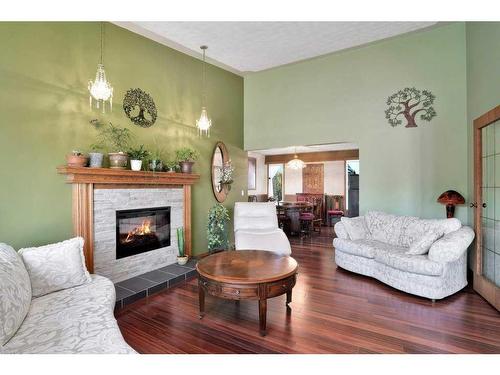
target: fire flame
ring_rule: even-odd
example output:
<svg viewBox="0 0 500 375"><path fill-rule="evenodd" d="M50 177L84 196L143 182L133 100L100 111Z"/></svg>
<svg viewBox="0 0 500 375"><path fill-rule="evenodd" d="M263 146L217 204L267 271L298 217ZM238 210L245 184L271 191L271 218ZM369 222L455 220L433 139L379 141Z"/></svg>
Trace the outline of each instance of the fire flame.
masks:
<svg viewBox="0 0 500 375"><path fill-rule="evenodd" d="M149 234L151 233L151 220L144 219L141 225L141 226L136 227L136 228L129 232L125 240L125 242L130 242L132 241L134 236L139 236Z"/></svg>

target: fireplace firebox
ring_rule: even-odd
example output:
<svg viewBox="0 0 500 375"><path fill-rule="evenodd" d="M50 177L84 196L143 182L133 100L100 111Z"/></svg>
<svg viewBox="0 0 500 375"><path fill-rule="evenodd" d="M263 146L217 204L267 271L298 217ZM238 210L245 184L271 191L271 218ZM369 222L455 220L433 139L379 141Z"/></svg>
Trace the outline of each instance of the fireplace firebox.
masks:
<svg viewBox="0 0 500 375"><path fill-rule="evenodd" d="M120 210L116 211L116 259L119 259L164 247L170 246L170 215L171 207L159 207L157 208L150 208L126 210Z"/></svg>

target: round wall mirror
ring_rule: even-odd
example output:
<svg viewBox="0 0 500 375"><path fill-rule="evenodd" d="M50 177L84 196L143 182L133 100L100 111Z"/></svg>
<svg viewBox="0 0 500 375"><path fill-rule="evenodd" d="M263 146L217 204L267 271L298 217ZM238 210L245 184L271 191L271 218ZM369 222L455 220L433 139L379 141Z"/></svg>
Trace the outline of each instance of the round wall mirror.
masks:
<svg viewBox="0 0 500 375"><path fill-rule="evenodd" d="M227 190L221 182L223 166L229 161L229 155L226 147L223 142L218 142L215 147L213 152L212 161L212 186L214 195L217 201L221 203L224 202L227 196L228 192Z"/></svg>

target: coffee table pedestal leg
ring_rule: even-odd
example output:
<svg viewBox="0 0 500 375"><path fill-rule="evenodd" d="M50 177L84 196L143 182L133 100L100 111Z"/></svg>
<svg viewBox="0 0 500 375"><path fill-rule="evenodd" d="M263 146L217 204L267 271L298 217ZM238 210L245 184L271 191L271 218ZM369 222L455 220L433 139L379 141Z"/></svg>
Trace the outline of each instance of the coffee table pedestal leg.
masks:
<svg viewBox="0 0 500 375"><path fill-rule="evenodd" d="M201 282L200 281L198 286L199 292L199 318L202 319L204 315L205 299L205 293L203 288L201 284Z"/></svg>
<svg viewBox="0 0 500 375"><path fill-rule="evenodd" d="M259 300L259 317L260 335L265 337L266 333L266 325L267 305L267 299L263 299Z"/></svg>
<svg viewBox="0 0 500 375"><path fill-rule="evenodd" d="M287 290L286 297L286 306L289 307L289 305L292 301L292 291L291 288L288 292Z"/></svg>

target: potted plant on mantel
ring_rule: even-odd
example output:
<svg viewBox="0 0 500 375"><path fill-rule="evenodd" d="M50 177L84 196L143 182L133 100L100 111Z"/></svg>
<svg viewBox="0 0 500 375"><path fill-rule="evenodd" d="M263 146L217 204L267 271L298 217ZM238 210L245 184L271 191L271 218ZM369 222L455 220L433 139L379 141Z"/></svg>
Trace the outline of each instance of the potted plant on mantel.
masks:
<svg viewBox="0 0 500 375"><path fill-rule="evenodd" d="M149 152L144 148L144 145L140 145L139 147L131 148L129 149L128 154L130 158L131 169L134 171L139 171L143 168L142 167L143 160L149 156Z"/></svg>
<svg viewBox="0 0 500 375"><path fill-rule="evenodd" d="M185 248L184 233L184 229L185 228L181 227L177 229L177 238L179 255L177 257L177 263L180 265L184 265L186 264L188 260L188 256L185 255Z"/></svg>
<svg viewBox="0 0 500 375"><path fill-rule="evenodd" d="M199 157L199 153L195 150L188 147L184 147L176 150L176 158L180 166L182 173L192 173L192 168L194 163Z"/></svg>
<svg viewBox="0 0 500 375"><path fill-rule="evenodd" d="M110 168L115 169L125 169L127 165L128 154L124 151L128 149L128 146L132 138L132 135L129 129L116 126L109 122L109 124L105 126L100 125L98 121L94 122L99 132L97 147L105 148L112 150L113 152L108 153L110 164Z"/></svg>
<svg viewBox="0 0 500 375"><path fill-rule="evenodd" d="M89 167L94 168L101 168L103 163L103 154L101 151L101 146L96 144L94 144L90 146L92 152L89 152Z"/></svg>
<svg viewBox="0 0 500 375"><path fill-rule="evenodd" d="M66 155L66 159L68 167L86 167L88 162L88 156L76 150L73 150L71 154Z"/></svg>
<svg viewBox="0 0 500 375"><path fill-rule="evenodd" d="M162 159L163 150L161 149L157 146L151 154L151 157L149 161L149 170L155 172L160 172L163 170L163 166Z"/></svg>
<svg viewBox="0 0 500 375"><path fill-rule="evenodd" d="M178 165L178 162L175 160L167 160L165 163L165 167L167 168L167 172L172 173L176 172L176 169Z"/></svg>

